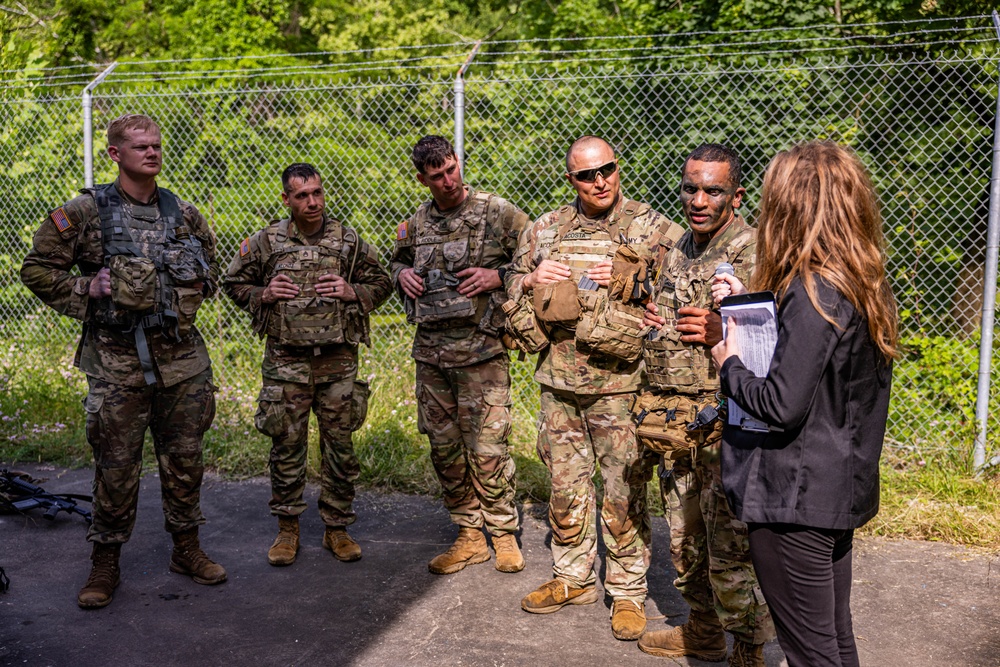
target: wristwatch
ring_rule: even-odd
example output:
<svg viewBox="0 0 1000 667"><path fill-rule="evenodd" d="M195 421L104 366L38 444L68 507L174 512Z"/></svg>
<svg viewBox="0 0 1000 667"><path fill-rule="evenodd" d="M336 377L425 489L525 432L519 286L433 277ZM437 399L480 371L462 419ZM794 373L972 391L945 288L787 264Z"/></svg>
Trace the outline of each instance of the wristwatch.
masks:
<svg viewBox="0 0 1000 667"><path fill-rule="evenodd" d="M496 268L497 273L502 285L503 285L505 280L505 276L508 270L507 268L502 267L497 269Z"/></svg>

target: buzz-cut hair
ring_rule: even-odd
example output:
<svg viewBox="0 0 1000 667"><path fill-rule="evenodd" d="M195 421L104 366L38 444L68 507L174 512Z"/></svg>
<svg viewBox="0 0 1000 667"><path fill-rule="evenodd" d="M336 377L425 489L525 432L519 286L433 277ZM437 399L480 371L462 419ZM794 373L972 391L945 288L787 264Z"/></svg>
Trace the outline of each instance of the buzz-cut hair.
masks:
<svg viewBox="0 0 1000 667"><path fill-rule="evenodd" d="M316 167L308 163L293 163L286 168L282 173L281 178L283 191L288 193L290 189L290 184L292 179L299 179L306 181L314 177L322 179Z"/></svg>
<svg viewBox="0 0 1000 667"><path fill-rule="evenodd" d="M565 157L566 163L566 168L567 172L570 172L570 158L574 151L589 144L596 143L600 143L606 145L614 153L616 153L614 146L609 142L601 137L594 135L584 135L575 140L568 149Z"/></svg>
<svg viewBox="0 0 1000 667"><path fill-rule="evenodd" d="M123 142L127 140L127 133L134 131L150 131L155 130L159 132L159 127L155 121L149 116L142 114L124 114L111 121L107 129L108 146L120 146Z"/></svg>
<svg viewBox="0 0 1000 667"><path fill-rule="evenodd" d="M419 173L425 174L427 168L438 168L443 166L449 158L457 158L454 147L446 138L436 135L428 135L420 139L414 146L411 158L414 166Z"/></svg>
<svg viewBox="0 0 1000 667"><path fill-rule="evenodd" d="M722 144L706 143L697 147L685 160L682 169L682 175L689 161L718 162L726 162L729 166L729 182L735 188L741 187L742 177L742 164L736 152L731 148Z"/></svg>

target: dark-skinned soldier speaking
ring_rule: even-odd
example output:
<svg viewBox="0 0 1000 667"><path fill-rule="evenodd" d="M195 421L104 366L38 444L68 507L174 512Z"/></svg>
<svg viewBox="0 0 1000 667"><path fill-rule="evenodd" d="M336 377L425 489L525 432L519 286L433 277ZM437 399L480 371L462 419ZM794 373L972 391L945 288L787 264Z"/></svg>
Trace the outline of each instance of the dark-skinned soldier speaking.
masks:
<svg viewBox="0 0 1000 667"><path fill-rule="evenodd" d="M523 598L521 608L532 613L551 613L571 604L590 604L598 601L595 572L599 520L607 549L605 591L612 599L612 635L621 640L637 640L645 628L646 573L649 565L651 531L645 496L654 463L639 450L630 411L635 392L641 387L642 301L648 294L648 269L681 235L684 230L645 204L626 198L621 192L619 164L613 148L601 138L586 135L573 143L566 156L567 178L577 194L575 201L539 218L522 233L508 285L510 330L526 351L539 351L535 380L542 384L537 449L551 476L552 492L549 504L554 578ZM598 465L604 482L603 502L598 516L596 492L592 479Z"/></svg>
<svg viewBox="0 0 1000 667"><path fill-rule="evenodd" d="M717 408L720 384L710 358L710 348L721 339L721 318L712 305L712 281L719 264L731 264L737 277L747 283L753 267L756 234L738 213L745 190L741 186L741 163L734 151L718 144L702 144L684 161L680 189L682 207L690 228L657 268L658 276L644 322L654 329L645 343L644 356L648 385L634 403L640 444L663 455L665 476L660 487L671 530L671 555L677 574L675 586L692 608L685 624L647 633L639 641L640 650L663 657L691 656L703 660L723 660L728 655L724 629L734 635L734 647L729 663L733 667L763 667L763 644L775 636L770 614L762 596L750 558L747 526L735 518L725 497L720 466L721 420L710 421L701 410Z"/></svg>
<svg viewBox="0 0 1000 667"><path fill-rule="evenodd" d="M198 526L205 522L199 504L203 472L202 438L215 416L215 389L207 350L193 319L204 298L216 293L218 275L213 232L196 208L155 183L162 166L161 132L155 122L145 115L124 115L112 121L108 128L108 153L120 170L115 183L97 186L54 210L37 231L21 270L21 280L37 297L60 313L85 322L74 364L86 374L89 388L85 402L87 439L93 450L95 462L93 521L87 537L93 543L91 575L77 597L80 608L96 608L108 605L120 580L119 560L121 545L128 541L135 524L144 437L147 429L151 432L159 470L166 527L175 541L169 568L206 585L226 581L226 571L207 557L199 545ZM75 265L81 275L69 272Z"/></svg>
<svg viewBox="0 0 1000 667"><path fill-rule="evenodd" d="M353 448L352 433L362 426L367 413L368 384L357 379L359 343L369 344L369 314L390 295L391 287L388 274L378 261L376 248L363 241L355 230L326 215L324 190L320 174L312 165L296 162L283 171L281 197L290 217L274 222L242 242L223 283L226 294L251 315L253 331L267 338L262 365L263 384L255 417L255 428L272 439L270 462L272 492L271 513L278 517L279 532L268 552L268 561L276 567L293 564L299 548L299 515L303 512L310 410L316 415L320 432L321 488L319 510L325 529L323 544L338 560L350 562L361 558L361 547L347 534L346 527L357 519L352 507L360 467Z"/></svg>
<svg viewBox="0 0 1000 667"><path fill-rule="evenodd" d="M496 195L464 186L460 166L453 147L444 137L427 136L415 145L412 156L418 181L430 190L432 198L399 226L391 267L392 277L405 304L409 321L418 324L411 353L416 362L416 390L419 430L429 437L432 461L443 491L445 505L460 532L452 546L429 562L429 571L446 575L491 558L482 528L492 535L497 571L518 573L525 565L514 535L519 526L514 483L515 467L508 450L511 397L508 355L500 337L505 319L501 306L506 299L502 283L527 217L520 209Z"/></svg>

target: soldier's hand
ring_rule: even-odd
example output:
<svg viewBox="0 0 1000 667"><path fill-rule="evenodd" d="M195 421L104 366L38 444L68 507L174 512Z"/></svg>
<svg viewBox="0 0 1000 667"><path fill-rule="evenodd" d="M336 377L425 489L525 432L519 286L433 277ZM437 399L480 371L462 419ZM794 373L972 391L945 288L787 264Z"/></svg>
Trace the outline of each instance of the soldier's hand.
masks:
<svg viewBox="0 0 1000 667"><path fill-rule="evenodd" d="M278 274L273 277L262 293L261 300L263 304L272 304L279 300L286 300L291 299L298 295L299 289L289 277L282 274Z"/></svg>
<svg viewBox="0 0 1000 667"><path fill-rule="evenodd" d="M713 362L717 370L721 370L722 366L729 357L739 355L739 348L735 333L737 326L736 318L729 317L727 336L725 340L714 345L711 351Z"/></svg>
<svg viewBox="0 0 1000 667"><path fill-rule="evenodd" d="M319 296L326 298L334 298L339 299L345 302L353 302L358 300L356 293L350 283L340 276L331 274L328 274L320 277L316 284L316 291Z"/></svg>
<svg viewBox="0 0 1000 667"><path fill-rule="evenodd" d="M658 308L656 304L652 302L646 303L646 306L642 323L644 327L648 326L660 330L666 323L666 319L663 317L658 315Z"/></svg>
<svg viewBox="0 0 1000 667"><path fill-rule="evenodd" d="M522 286L524 290L531 290L538 286L569 279L572 275L569 267L557 261L545 259L535 269L525 277Z"/></svg>
<svg viewBox="0 0 1000 667"><path fill-rule="evenodd" d="M612 260L603 260L588 270L587 276L592 280L602 286L609 286L612 273Z"/></svg>
<svg viewBox="0 0 1000 667"><path fill-rule="evenodd" d="M729 274L721 274L714 276L711 289L712 298L716 306L719 306L723 298L732 295L738 295L747 293L747 289L741 281L733 275Z"/></svg>
<svg viewBox="0 0 1000 667"><path fill-rule="evenodd" d="M88 293L90 298L97 299L107 297L111 295L110 282L110 268L104 267L99 270L90 283Z"/></svg>
<svg viewBox="0 0 1000 667"><path fill-rule="evenodd" d="M423 285L423 280L416 272L413 268L405 268L399 275L399 283L405 294L410 297L415 299L422 295L424 290Z"/></svg>
<svg viewBox="0 0 1000 667"><path fill-rule="evenodd" d="M498 273L495 269L488 269L480 267L467 268L454 274L463 281L458 286L459 293L467 297L471 297L481 293L499 288L503 286Z"/></svg>
<svg viewBox="0 0 1000 667"><path fill-rule="evenodd" d="M701 343L709 346L713 346L722 340L721 318L718 313L706 309L687 306L677 310L679 318L675 329L682 334L681 338L682 342Z"/></svg>

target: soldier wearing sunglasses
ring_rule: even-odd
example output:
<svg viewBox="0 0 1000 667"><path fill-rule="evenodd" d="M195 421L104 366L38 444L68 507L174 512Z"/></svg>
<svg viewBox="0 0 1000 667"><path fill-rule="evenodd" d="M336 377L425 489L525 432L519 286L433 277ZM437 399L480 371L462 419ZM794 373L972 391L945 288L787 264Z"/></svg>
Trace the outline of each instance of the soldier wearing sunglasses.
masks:
<svg viewBox="0 0 1000 667"><path fill-rule="evenodd" d="M650 555L650 524L645 500L646 486L652 475L652 460L641 456L630 414L631 401L641 385L641 359L629 361L602 353L577 338L574 321L546 327L549 343L539 354L535 378L542 386L537 450L550 471L552 484L549 517L553 535L554 578L522 599L522 609L532 613L552 613L569 604L591 604L598 600L594 571L598 532L595 522L600 521L608 554L604 589L612 599L612 633L620 640L637 640L645 628L646 573ZM577 195L573 202L541 217L523 231L506 284L509 297L517 302L536 289L567 280L575 282L583 312L612 282L612 259L620 245L628 245L649 267L663 255L684 230L647 206L621 194L619 165L613 149L605 140L587 135L574 142L567 154L567 178ZM592 477L599 462L604 484L604 498L599 517Z"/></svg>

